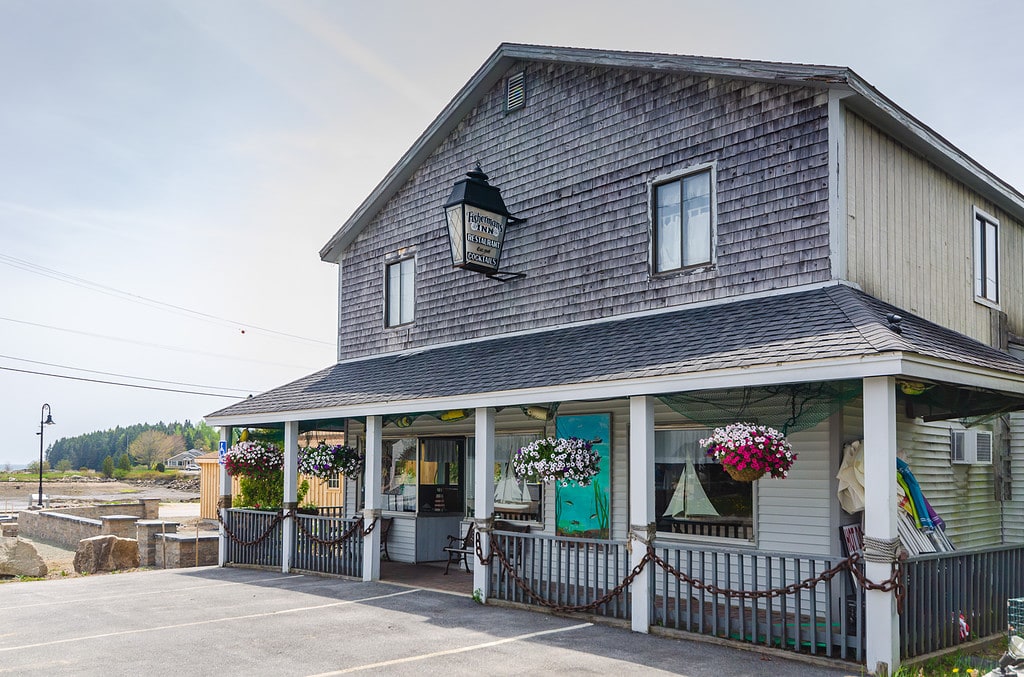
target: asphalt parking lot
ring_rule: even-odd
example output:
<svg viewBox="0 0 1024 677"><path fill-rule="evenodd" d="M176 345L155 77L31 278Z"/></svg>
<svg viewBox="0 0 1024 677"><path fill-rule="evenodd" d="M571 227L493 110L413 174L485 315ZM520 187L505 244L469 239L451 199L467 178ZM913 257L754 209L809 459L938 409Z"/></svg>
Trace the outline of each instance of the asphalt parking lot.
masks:
<svg viewBox="0 0 1024 677"><path fill-rule="evenodd" d="M857 674L856 670L845 671L711 644L641 635L621 629L516 609L479 605L467 597L381 583L370 583L241 569L202 568L152 571L0 585L0 674L131 676L190 675L303 676L357 673L399 675L651 674L755 676L784 674L788 677Z"/></svg>

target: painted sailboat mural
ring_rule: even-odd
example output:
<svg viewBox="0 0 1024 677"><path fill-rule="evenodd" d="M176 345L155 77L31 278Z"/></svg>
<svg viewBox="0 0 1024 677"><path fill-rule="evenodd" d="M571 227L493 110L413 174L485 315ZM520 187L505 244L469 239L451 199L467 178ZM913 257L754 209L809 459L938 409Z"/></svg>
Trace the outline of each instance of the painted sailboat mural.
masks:
<svg viewBox="0 0 1024 677"><path fill-rule="evenodd" d="M693 461L688 460L683 474L678 481L675 490L662 516L681 519L693 516L719 516L718 512L711 503L697 476Z"/></svg>

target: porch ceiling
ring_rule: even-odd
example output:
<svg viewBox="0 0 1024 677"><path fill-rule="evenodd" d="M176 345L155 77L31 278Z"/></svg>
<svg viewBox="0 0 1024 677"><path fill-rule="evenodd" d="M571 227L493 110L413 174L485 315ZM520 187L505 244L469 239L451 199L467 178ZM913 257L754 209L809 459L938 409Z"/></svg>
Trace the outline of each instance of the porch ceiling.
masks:
<svg viewBox="0 0 1024 677"><path fill-rule="evenodd" d="M670 393L658 385L670 377L698 373L710 380L718 372L742 370L752 375L784 367L792 383L792 368L869 358L919 356L941 364L1005 375L1011 382L1024 380L1024 362L958 333L922 319L847 286L836 286L561 328L346 361L210 414L207 420L222 425L273 420L275 413L288 420L354 415L378 404L393 410L398 403L412 412L427 402L455 398L471 399L484 394L528 392L535 403L537 391L583 385L597 388L612 383L629 383L629 394ZM886 317L890 314L901 315L900 332L894 331ZM805 380L815 380L809 371Z"/></svg>

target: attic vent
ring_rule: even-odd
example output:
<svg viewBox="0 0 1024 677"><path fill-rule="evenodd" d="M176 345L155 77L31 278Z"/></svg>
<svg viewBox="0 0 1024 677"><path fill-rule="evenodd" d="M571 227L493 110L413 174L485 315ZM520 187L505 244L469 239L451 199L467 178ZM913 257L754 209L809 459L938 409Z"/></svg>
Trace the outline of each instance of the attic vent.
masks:
<svg viewBox="0 0 1024 677"><path fill-rule="evenodd" d="M990 465L993 459L992 450L992 433L985 431L959 430L951 430L951 462L955 464L981 464Z"/></svg>
<svg viewBox="0 0 1024 677"><path fill-rule="evenodd" d="M509 77L506 83L506 113L515 110L524 106L525 102L525 72L522 71Z"/></svg>

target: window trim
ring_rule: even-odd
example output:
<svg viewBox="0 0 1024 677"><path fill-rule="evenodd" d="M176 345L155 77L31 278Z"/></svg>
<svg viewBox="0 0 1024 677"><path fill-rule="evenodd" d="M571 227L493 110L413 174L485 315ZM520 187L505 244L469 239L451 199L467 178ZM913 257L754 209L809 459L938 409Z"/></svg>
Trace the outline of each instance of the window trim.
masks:
<svg viewBox="0 0 1024 677"><path fill-rule="evenodd" d="M407 327L415 322L416 314L416 257L415 252L390 254L385 259L383 267L383 323L385 329L397 329ZM399 322L392 324L390 311L391 297L390 271L393 266L399 266L407 261L411 261L413 278L412 285L412 317L405 322L401 321L401 298L400 296Z"/></svg>
<svg viewBox="0 0 1024 677"><path fill-rule="evenodd" d="M739 538L703 535L695 535L657 530L657 539L669 542L689 543L700 542L722 545L737 549L757 549L760 539L759 518L758 482L751 482L751 513L752 539L748 540ZM713 430L713 427L700 425L669 424L665 425L656 425L654 429L655 433L690 430ZM657 462L657 448L655 443L655 465ZM653 485L649 490L654 491ZM655 515L655 522L659 516Z"/></svg>
<svg viewBox="0 0 1024 677"><path fill-rule="evenodd" d="M974 300L977 303L997 309L1001 308L999 301L1001 284L1000 275L1000 252L999 237L1000 223L995 217L975 206L973 210L972 226L973 276ZM994 292L995 300L989 298L985 289L986 273L984 254L985 238L983 232L985 224L995 226L995 275Z"/></svg>
<svg viewBox="0 0 1024 677"><path fill-rule="evenodd" d="M676 171L656 176L648 182L648 194L649 252L648 263L651 276L660 277L700 271L715 267L717 260L717 163L713 161L691 165ZM677 181L681 183L687 177L705 172L709 173L710 191L710 210L709 257L707 261L665 270L658 270L658 258L657 188ZM682 209L682 195L680 205Z"/></svg>

